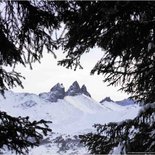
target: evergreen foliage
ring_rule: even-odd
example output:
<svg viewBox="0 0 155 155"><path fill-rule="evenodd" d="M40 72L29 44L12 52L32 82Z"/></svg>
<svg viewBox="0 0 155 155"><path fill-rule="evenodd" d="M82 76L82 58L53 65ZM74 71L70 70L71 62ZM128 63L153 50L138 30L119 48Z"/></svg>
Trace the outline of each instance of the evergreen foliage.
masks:
<svg viewBox="0 0 155 155"><path fill-rule="evenodd" d="M25 66L28 64L32 69L32 62L39 61L42 56L43 48L45 48L49 52L51 52L55 55L52 50L57 48L56 43L52 36L53 35L53 31L59 29L60 25L59 21L55 14L54 8L52 4L48 5L48 2L41 2L17 1L6 1L4 2L0 2L1 11L0 14L0 64L2 68L0 71L0 90L3 91L6 89L11 88L17 85L22 86L21 79L19 73L15 72L14 67L10 73L5 70L4 66L8 66L13 67L17 64L22 64Z"/></svg>
<svg viewBox="0 0 155 155"><path fill-rule="evenodd" d="M155 42L154 38L155 34L155 3L150 1L138 2L123 1L107 2L96 1L94 2L77 2L78 7L74 13L72 19L67 21L66 23L68 30L67 34L68 40L65 45L65 49L68 53L68 58L59 62L62 65L69 67L75 65L76 68L83 53L88 52L90 48L97 46L106 51L105 54L92 70L92 74L96 73L104 75L104 82L109 82L109 85L116 85L120 84L122 90L130 94L132 98L145 104L149 103L149 106L155 102L155 67L154 58ZM122 122L122 126L116 123L110 123L107 125L97 125L97 134L92 133L82 136L81 135L82 142L88 146L90 152L95 154L108 153L121 142L122 148L126 148L124 154L126 151L141 152L139 151L149 152L154 151L155 136L154 133L155 110L151 105L150 108L146 110L133 120ZM130 135L133 130L135 135L130 140ZM100 136L101 131L105 132L105 135ZM147 120L149 121L141 121L141 119ZM140 132L136 133L136 128Z"/></svg>
<svg viewBox="0 0 155 155"><path fill-rule="evenodd" d="M47 123L52 123L44 120L30 122L29 119L29 117L14 117L7 115L8 114L4 112L0 112L0 148L6 148L12 151L12 150L19 154L27 154L28 152L29 147L31 147L38 146L40 142L43 138L43 135L47 135L47 132L51 132L51 130L48 126Z"/></svg>
<svg viewBox="0 0 155 155"><path fill-rule="evenodd" d="M90 48L99 47L106 51L105 54L92 70L91 73L103 74L104 78L104 82L109 82L109 85L121 85L121 89L130 94L133 98L146 104L152 105L155 101L155 64L154 62L155 56L154 52L155 48L155 4L153 1L146 1L142 2L138 1L114 1L110 2L100 1L83 2L79 1L66 1L62 2L58 1L25 1L0 1L0 87L0 91L3 93L5 89L9 89L17 85L22 86L21 80L22 76L15 71L15 66L20 63L26 66L28 63L32 69L32 63L40 60L43 54L43 49L47 50L55 55L53 51L61 46L67 54L67 58L57 63L68 68L73 67L76 69L78 67L83 68L80 64L80 59L83 53L89 52ZM102 149L104 154L108 152L119 143L118 138L127 149L129 145L122 140L129 142L133 151L146 151L153 151L154 144L153 143L154 139L153 127L155 114L154 113L154 108L150 106L150 110L146 110L133 120L123 122L121 125L116 123L110 123L107 125L97 125L98 134L93 134L82 136L82 141L88 146L92 153L96 153ZM134 139L131 139L127 136L130 134L132 126L140 131L139 133L135 133ZM62 23L65 25L61 34L59 36L57 32L61 27ZM144 121L141 121L142 118L150 120L152 116L153 122L150 124ZM8 72L4 67L9 66L13 67L12 71ZM102 130L110 135L107 137L101 134ZM18 150L18 145L13 145L10 148ZM1 112L1 120L6 116ZM144 137L145 141L140 142L141 137ZM30 146L24 144L24 148ZM119 136L116 132L121 133ZM19 122L17 121L17 127Z"/></svg>
<svg viewBox="0 0 155 155"><path fill-rule="evenodd" d="M32 69L32 62L39 61L42 56L43 48L46 48L48 52L52 52L55 55L52 50L56 48L56 41L51 37L54 30L58 29L60 25L58 19L55 15L55 10L52 3L48 5L48 2L22 1L0 1L0 91L5 97L4 90L12 88L18 85L19 86L23 87L21 81L24 77L19 73L15 71L16 65L20 63L26 67L27 63ZM51 122L43 120L30 122L28 117L25 118L21 117L14 117L10 116L4 112L0 111L0 149L6 148L17 153L22 154L27 154L30 147L37 146L46 134L51 131L47 124ZM8 71L7 67L11 67L12 71Z"/></svg>
<svg viewBox="0 0 155 155"><path fill-rule="evenodd" d="M85 135L80 135L81 141L88 149L92 154L105 154L112 153L112 150L116 147L121 145L120 154L124 154L134 152L155 152L155 131L154 133L155 125L155 104L149 105L151 104L146 104L143 108L139 113L137 117L133 120L126 120L119 123L112 122L104 125L98 124L93 125L96 129L96 133L89 133Z"/></svg>
<svg viewBox="0 0 155 155"><path fill-rule="evenodd" d="M68 31L66 35L67 41L64 47L68 54L68 58L58 63L67 67L79 64L79 60L83 53L88 52L90 48L99 47L106 51L105 54L92 70L91 73L93 74L95 73L104 75L104 82L109 82L109 85L121 85L121 90L122 90L132 95L133 98L139 101L142 101L146 103L150 103L155 101L155 96L154 94L155 90L154 86L155 78L154 70L155 70L154 60L155 40L154 42L155 18L155 3L148 1L143 2L125 1L121 2L119 1L107 2L96 1L94 2L77 2L78 6L76 10L68 20L64 19L66 23Z"/></svg>

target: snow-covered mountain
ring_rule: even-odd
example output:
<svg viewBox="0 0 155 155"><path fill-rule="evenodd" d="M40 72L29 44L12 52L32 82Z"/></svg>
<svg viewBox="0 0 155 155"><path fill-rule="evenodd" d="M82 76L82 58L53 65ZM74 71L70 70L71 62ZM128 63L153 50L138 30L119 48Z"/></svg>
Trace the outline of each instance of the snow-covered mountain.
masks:
<svg viewBox="0 0 155 155"><path fill-rule="evenodd" d="M15 116L29 116L31 120L38 120L43 119L48 120L53 122L50 126L53 132L45 138L41 145L31 150L29 154L32 155L67 154L83 154L88 153L87 149L82 146L79 141L78 135L89 132L94 130L92 126L96 123L104 124L110 122L116 122L131 118L134 118L137 114L140 108L137 104L129 104L125 106L118 104L111 100L105 100L99 103L92 99L90 94L87 90L86 86L84 84L81 89L77 81L75 81L69 88L66 92L62 84L57 84L48 92L39 94L39 95L27 93L16 93L9 91L5 91L5 98L2 96L0 96L0 110L5 111L10 115Z"/></svg>
<svg viewBox="0 0 155 155"><path fill-rule="evenodd" d="M129 98L121 100L122 101L113 101L110 97L106 97L100 101L101 104L105 102L113 102L119 105L124 106L130 105L139 104L134 101L134 100Z"/></svg>
<svg viewBox="0 0 155 155"><path fill-rule="evenodd" d="M106 101L109 102L114 102L110 97L106 97L99 102L102 103Z"/></svg>
<svg viewBox="0 0 155 155"><path fill-rule="evenodd" d="M132 99L128 98L120 101L116 101L117 104L124 106L128 105L135 104L135 101Z"/></svg>

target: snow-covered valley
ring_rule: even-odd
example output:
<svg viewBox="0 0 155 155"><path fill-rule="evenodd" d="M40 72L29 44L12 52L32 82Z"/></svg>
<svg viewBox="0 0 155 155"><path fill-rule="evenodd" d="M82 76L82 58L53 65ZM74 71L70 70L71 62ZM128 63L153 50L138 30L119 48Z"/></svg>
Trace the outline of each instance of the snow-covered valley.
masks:
<svg viewBox="0 0 155 155"><path fill-rule="evenodd" d="M91 98L91 96L84 85L80 88L77 82L74 82L66 92L62 84L57 84L48 92L39 94L39 95L27 93L16 93L9 91L5 91L5 98L2 96L0 96L0 110L5 111L12 116L29 116L31 120L37 120L44 119L48 121L52 121L53 123L49 125L53 132L46 137L45 137L40 146L34 148L30 150L29 155L42 155L65 154L88 154L87 148L83 147L79 140L78 135L93 131L94 130L93 125L98 123L102 124L110 122L118 122L127 119L131 119L137 116L137 114L140 108L138 105L133 103L128 100L124 100L123 102L115 102L111 100L102 100L100 103ZM8 155L14 153L7 152Z"/></svg>

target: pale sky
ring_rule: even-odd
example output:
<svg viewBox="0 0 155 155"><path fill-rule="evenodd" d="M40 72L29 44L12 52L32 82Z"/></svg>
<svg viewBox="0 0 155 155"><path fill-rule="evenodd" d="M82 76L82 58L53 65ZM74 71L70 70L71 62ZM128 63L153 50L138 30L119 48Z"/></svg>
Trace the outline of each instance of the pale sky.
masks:
<svg viewBox="0 0 155 155"><path fill-rule="evenodd" d="M53 55L45 53L42 60L41 59L41 64L37 63L33 63L33 70L29 70L31 69L29 67L17 66L16 71L18 71L22 73L22 75L27 79L23 80L22 79L23 83L24 89L20 88L19 86L13 89L13 91L18 92L25 92L34 93L38 94L42 92L48 92L51 88L52 87L59 82L59 83L63 83L63 84L66 89L67 90L70 85L75 81L78 81L81 87L84 83L85 84L88 90L88 91L95 100L99 101L108 96L109 96L114 100L121 100L128 97L128 95L122 92L118 91L119 87L107 87L107 83L103 83L103 78L105 78L101 75L91 75L90 77L90 72L91 70L97 62L103 55L103 51L97 48L94 48L90 53L86 54L84 54L81 60L81 63L84 68L83 70L77 69L76 71L69 69L67 69L61 66L57 66L57 60L61 60L61 59L64 55L62 57L62 51L58 50L56 53L58 59L54 59ZM63 29L63 23L62 25L62 30L58 30L60 31L64 30Z"/></svg>
<svg viewBox="0 0 155 155"><path fill-rule="evenodd" d="M85 84L87 88L93 99L99 101L108 96L110 96L112 100L118 101L116 100L121 100L128 97L128 95L120 91L116 91L120 88L118 87L107 87L107 83L103 83L103 78L105 78L101 75L90 75L90 72L93 67L96 63L103 55L103 51L97 48L95 48L90 51L90 53L84 54L81 60L81 63L84 68L85 69L77 69L76 71L60 66L57 65L57 60L61 60L62 56L64 56L60 50L56 51L57 59L54 59L53 55L45 53L42 59L40 64L38 63L34 63L33 66L33 70L29 70L31 69L29 67L17 66L16 70L22 73L22 74L26 79L21 81L23 81L24 89L23 89L19 87L14 88L13 91L18 92L26 92L38 94L42 92L49 92L49 91L53 86L59 82L59 83L63 83L64 86L66 90L68 89L71 84L75 81L79 81L78 82L81 87L84 83Z"/></svg>

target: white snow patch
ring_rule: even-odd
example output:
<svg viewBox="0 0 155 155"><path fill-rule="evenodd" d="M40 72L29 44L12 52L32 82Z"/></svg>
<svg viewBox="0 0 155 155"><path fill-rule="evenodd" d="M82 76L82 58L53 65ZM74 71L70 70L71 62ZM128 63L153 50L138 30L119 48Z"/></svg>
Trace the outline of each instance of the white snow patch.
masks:
<svg viewBox="0 0 155 155"><path fill-rule="evenodd" d="M132 119L137 116L138 112L140 108L138 105L134 105L122 106L117 104L113 102L104 102L101 104L97 102L91 98L85 95L71 96L67 96L63 99L59 100L56 102L51 102L41 99L38 95L25 93L14 93L10 91L6 91L5 95L6 99L2 96L0 96L0 111L6 111L9 115L14 116L29 116L31 120L38 120L43 119L54 122L50 126L54 133L69 135L73 136L89 132L94 130L93 125L98 123L102 124L110 122L117 122L122 121L126 119ZM57 146L51 143L50 144L42 145L31 150L29 155L47 155L60 154L57 150ZM79 153L82 154L87 153L87 151L84 147ZM65 153L69 155L69 150Z"/></svg>

